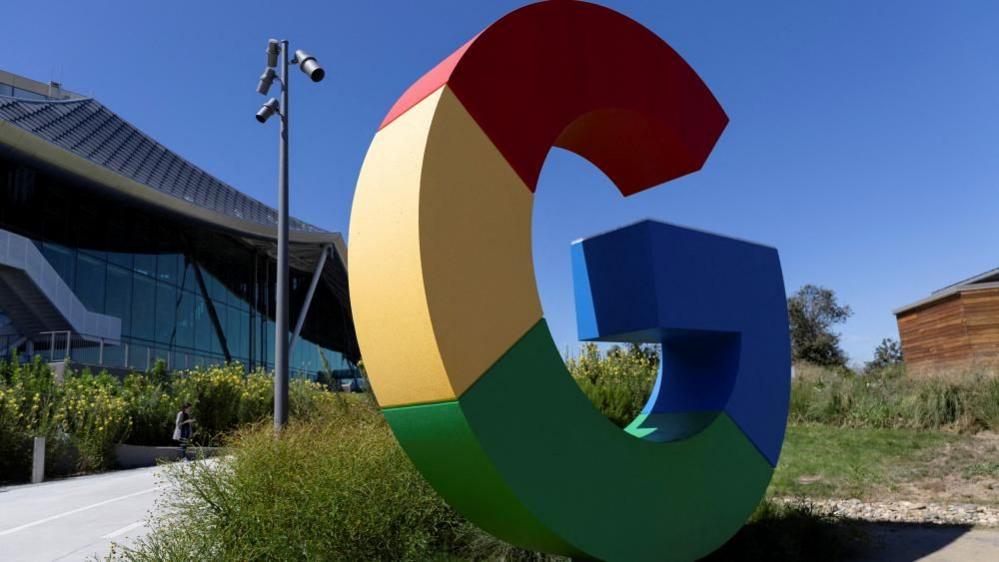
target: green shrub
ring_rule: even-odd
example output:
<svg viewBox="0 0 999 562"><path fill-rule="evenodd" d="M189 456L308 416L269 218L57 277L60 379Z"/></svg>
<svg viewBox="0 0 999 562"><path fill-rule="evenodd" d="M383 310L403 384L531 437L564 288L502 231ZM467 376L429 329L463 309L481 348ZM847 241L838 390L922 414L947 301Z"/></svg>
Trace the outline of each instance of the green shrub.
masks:
<svg viewBox="0 0 999 562"><path fill-rule="evenodd" d="M67 369L63 382L57 383L52 369L38 357L31 364L0 363L0 482L25 480L29 477L32 441L35 436L46 436L46 474L53 476L70 472L105 470L113 465L115 444L123 442L141 445L166 445L171 443L176 413L183 402L191 402L196 420L196 439L203 444L218 444L220 436L239 426L269 418L273 410L273 378L265 372L247 373L239 363L170 374L161 363L147 373L133 373L120 380L105 373L77 372ZM289 385L291 415L305 418L337 398L317 383L296 379Z"/></svg>
<svg viewBox="0 0 999 562"><path fill-rule="evenodd" d="M192 417L196 419L195 431L200 435L201 439L210 441L213 437L233 428L239 423L240 405L245 378L244 369L239 363L226 366L201 368L190 371L177 373L172 383L172 392L177 398L179 403L191 403L193 407Z"/></svg>
<svg viewBox="0 0 999 562"><path fill-rule="evenodd" d="M659 355L655 347L632 344L625 349L615 345L605 354L601 354L596 344L588 343L581 348L578 357L568 359L566 364L581 389L601 412L619 427L626 427L641 411L649 397L658 371Z"/></svg>
<svg viewBox="0 0 999 562"><path fill-rule="evenodd" d="M34 362L26 364L10 363L0 366L0 431L0 481L24 480L29 477L32 437L46 437L46 474L55 475L64 472L57 464L70 455L69 471L93 471L107 468L113 463L113 447L127 435L132 425L125 401L119 394L119 382L105 372L95 375L86 370L81 373L67 372L62 383L56 383L53 371L38 357Z"/></svg>
<svg viewBox="0 0 999 562"><path fill-rule="evenodd" d="M177 487L164 501L153 524L155 531L134 550L119 553L120 558L135 560L180 560L203 559L238 560L426 560L438 552L452 551L466 530L464 522L432 491L397 444L376 406L362 397L352 395L325 401L307 421L295 418L276 440L271 425L262 423L236 432L230 441L232 456L220 461L171 466L166 478Z"/></svg>
<svg viewBox="0 0 999 562"><path fill-rule="evenodd" d="M174 427L175 415L179 408L178 399L170 393L170 387L158 382L156 377L151 377L146 374L132 374L124 377L121 394L127 405L129 415L132 421L132 428L126 439L129 444L155 446L170 443Z"/></svg>
<svg viewBox="0 0 999 562"><path fill-rule="evenodd" d="M840 426L882 428L947 429L962 431L999 430L999 377L973 372L955 374L908 376L903 366L897 365L859 375L843 369L830 369L798 364L792 384L789 420L793 423L817 423Z"/></svg>
<svg viewBox="0 0 999 562"><path fill-rule="evenodd" d="M68 372L60 388L64 397L59 403L55 419L55 430L67 436L79 455L78 469L82 471L97 471L109 468L114 462L114 445L121 442L131 429L132 423L125 400L119 395L120 383L105 372L95 376L86 370L81 373Z"/></svg>

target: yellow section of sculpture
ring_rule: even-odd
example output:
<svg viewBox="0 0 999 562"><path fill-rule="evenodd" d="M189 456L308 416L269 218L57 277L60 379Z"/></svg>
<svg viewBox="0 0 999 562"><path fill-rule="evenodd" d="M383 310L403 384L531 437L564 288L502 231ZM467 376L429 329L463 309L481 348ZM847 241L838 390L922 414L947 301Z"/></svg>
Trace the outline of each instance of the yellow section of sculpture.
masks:
<svg viewBox="0 0 999 562"><path fill-rule="evenodd" d="M359 344L371 385L381 407L455 400L542 317L531 256L531 212L533 195L453 94L445 85L379 131L371 144L358 181L351 216L349 266L351 301Z"/></svg>

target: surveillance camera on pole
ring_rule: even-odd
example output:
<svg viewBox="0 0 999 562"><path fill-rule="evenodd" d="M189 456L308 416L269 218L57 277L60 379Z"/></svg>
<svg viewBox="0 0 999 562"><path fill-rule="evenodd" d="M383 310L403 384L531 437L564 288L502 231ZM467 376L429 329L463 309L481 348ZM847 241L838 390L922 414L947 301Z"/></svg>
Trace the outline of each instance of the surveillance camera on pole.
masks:
<svg viewBox="0 0 999 562"><path fill-rule="evenodd" d="M300 49L295 51L295 59L291 62L299 64L301 70L314 82L318 83L325 77L325 71L317 62L316 58L303 50Z"/></svg>
<svg viewBox="0 0 999 562"><path fill-rule="evenodd" d="M263 104L256 114L256 118L260 123L264 123L272 116L276 113L279 113L279 103L275 98L271 98Z"/></svg>
<svg viewBox="0 0 999 562"><path fill-rule="evenodd" d="M257 92L262 95L267 95L270 88L276 75L275 70L269 66L261 76L257 88Z"/></svg>
<svg viewBox="0 0 999 562"><path fill-rule="evenodd" d="M288 243L289 227L288 204L288 167L289 81L288 64L296 64L314 82L319 82L325 77L325 72L315 57L302 50L296 50L294 59L289 60L289 45L287 40L269 39L267 49L267 67L260 79L257 88L258 93L266 96L275 78L279 83L281 90L279 100L271 97L256 114L256 119L263 124L276 113L279 117L279 156L277 260L275 322L274 385L274 419L275 429L278 433L288 422L289 348L289 254ZM275 69L280 63L279 76Z"/></svg>
<svg viewBox="0 0 999 562"><path fill-rule="evenodd" d="M268 42L268 46L266 51L267 55L267 65L269 68L273 68L277 65L278 59L278 55L280 54L281 42L275 39L270 39Z"/></svg>

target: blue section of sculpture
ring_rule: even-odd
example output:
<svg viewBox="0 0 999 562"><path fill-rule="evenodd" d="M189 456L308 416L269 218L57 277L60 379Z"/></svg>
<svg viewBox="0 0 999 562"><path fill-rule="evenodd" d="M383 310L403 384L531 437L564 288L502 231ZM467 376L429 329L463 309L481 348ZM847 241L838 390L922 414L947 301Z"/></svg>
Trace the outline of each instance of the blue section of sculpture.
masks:
<svg viewBox="0 0 999 562"><path fill-rule="evenodd" d="M785 293L778 254L774 248L655 221L644 221L572 244L573 276L579 339L597 341L662 343L662 362L656 384L641 416L627 429L630 433L652 440L675 440L697 432L722 411L727 413L772 465L776 465L784 437L790 389L790 347Z"/></svg>

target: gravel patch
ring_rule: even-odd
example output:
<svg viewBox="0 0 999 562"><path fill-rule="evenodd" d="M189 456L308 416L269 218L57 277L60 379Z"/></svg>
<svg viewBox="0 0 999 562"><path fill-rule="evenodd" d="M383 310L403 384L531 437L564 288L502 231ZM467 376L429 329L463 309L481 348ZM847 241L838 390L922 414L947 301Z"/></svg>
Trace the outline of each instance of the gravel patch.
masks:
<svg viewBox="0 0 999 562"><path fill-rule="evenodd" d="M858 499L845 499L778 498L777 501L793 504L804 504L813 508L817 513L864 521L883 522L895 522L948 525L967 525L987 527L999 527L999 508L970 504L945 504L905 501L865 502Z"/></svg>

